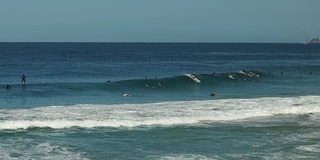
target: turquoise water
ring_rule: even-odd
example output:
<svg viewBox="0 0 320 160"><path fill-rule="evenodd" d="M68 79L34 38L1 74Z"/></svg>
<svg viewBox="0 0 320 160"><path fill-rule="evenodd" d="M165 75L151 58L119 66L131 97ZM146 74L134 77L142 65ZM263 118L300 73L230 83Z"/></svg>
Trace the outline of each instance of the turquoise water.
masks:
<svg viewBox="0 0 320 160"><path fill-rule="evenodd" d="M319 77L320 45L288 44L248 44L192 43L0 43L0 85L4 87L0 91L0 159L317 159L320 154L319 102L320 98ZM20 77L24 72L28 78L25 86L20 86ZM199 81L192 80L187 74L195 76ZM4 88L8 84L12 85L10 89ZM213 92L217 96L209 96ZM130 96L123 96L124 92Z"/></svg>

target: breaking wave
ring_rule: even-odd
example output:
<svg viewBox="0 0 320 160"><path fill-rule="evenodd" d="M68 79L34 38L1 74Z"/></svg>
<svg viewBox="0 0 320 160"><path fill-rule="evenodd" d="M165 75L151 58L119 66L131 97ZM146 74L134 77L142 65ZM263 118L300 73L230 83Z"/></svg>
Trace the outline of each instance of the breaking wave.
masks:
<svg viewBox="0 0 320 160"><path fill-rule="evenodd" d="M37 127L41 128L46 127L57 129L75 127L87 128L104 127L126 128L139 127L190 125L200 125L206 123L247 120L258 118L269 117L288 114L301 115L320 112L319 101L320 103L320 96L303 96L299 97L293 97L281 98L277 97L265 98L243 99L225 99L197 101L180 101L140 104L121 104L107 105L85 104L80 104L68 106L49 106L27 109L0 109L0 130L6 130L25 129ZM317 121L319 117L315 116Z"/></svg>

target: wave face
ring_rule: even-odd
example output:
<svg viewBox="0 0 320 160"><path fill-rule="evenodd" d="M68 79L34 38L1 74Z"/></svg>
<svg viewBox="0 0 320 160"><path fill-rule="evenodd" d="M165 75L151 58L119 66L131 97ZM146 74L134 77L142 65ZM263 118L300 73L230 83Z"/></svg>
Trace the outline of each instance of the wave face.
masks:
<svg viewBox="0 0 320 160"><path fill-rule="evenodd" d="M148 78L144 79L126 80L118 81L113 83L109 83L110 88L132 88L136 89L140 88L159 89L157 88L168 89L174 89L174 90L193 87L195 85L214 86L221 85L225 83L231 83L235 81L257 81L260 77L265 75L265 73L258 71L250 71L246 72L240 71L238 72L221 73L203 74L187 74L175 76L167 78L157 78L157 77L149 79ZM195 79L194 79L187 75L192 75Z"/></svg>
<svg viewBox="0 0 320 160"><path fill-rule="evenodd" d="M28 84L28 86L35 87L50 87L60 89L68 89L76 91L77 90L82 91L88 89L97 89L97 88L101 89L112 90L126 88L135 88L133 89L142 88L148 88L152 89L159 88L172 88L176 89L192 85L194 85L194 82L199 83L199 85L215 85L223 83L226 83L234 81L254 81L261 77L267 75L261 71L239 71L235 72L221 73L217 73L207 74L203 73L176 75L169 77L159 78L155 77L149 78L147 77L143 79L131 79L115 81L97 82L76 82L72 83L68 82L48 83L34 83ZM186 75L191 75L200 80L199 82L198 82L191 78ZM19 85L10 85L13 87L22 87ZM0 85L4 86L7 84L0 84Z"/></svg>
<svg viewBox="0 0 320 160"><path fill-rule="evenodd" d="M10 130L34 128L51 128L58 129L75 127L86 128L106 127L117 128L148 127L165 127L185 125L201 125L220 122L250 121L251 119L268 118L279 115L293 115L316 114L320 112L320 96L303 96L299 97L278 98L274 97L268 98L242 99L227 99L199 101L184 101L138 104L97 105L87 104L80 104L69 106L51 106L28 109L0 109L0 115L1 119L0 124L0 130ZM315 116L315 121L320 121L319 117Z"/></svg>

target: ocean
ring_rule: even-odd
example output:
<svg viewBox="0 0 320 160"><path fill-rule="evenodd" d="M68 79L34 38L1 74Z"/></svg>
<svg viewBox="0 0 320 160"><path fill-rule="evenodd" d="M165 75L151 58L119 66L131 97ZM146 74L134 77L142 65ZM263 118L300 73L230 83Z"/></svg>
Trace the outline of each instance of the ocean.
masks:
<svg viewBox="0 0 320 160"><path fill-rule="evenodd" d="M320 45L256 43L0 43L0 159L11 160L49 159L56 160L90 160L111 159L153 160L236 159L320 159ZM21 85L21 75L26 74L26 84Z"/></svg>

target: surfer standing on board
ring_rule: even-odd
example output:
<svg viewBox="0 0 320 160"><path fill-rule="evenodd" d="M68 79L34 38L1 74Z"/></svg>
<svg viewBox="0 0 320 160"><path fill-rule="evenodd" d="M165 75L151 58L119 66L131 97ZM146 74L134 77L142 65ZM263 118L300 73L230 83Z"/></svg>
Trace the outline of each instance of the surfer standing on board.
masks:
<svg viewBox="0 0 320 160"><path fill-rule="evenodd" d="M24 73L21 78L21 85L24 84L26 84L26 78L27 78Z"/></svg>

